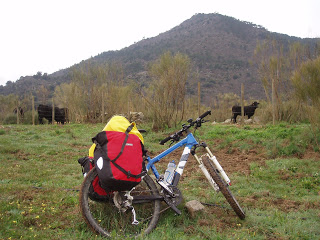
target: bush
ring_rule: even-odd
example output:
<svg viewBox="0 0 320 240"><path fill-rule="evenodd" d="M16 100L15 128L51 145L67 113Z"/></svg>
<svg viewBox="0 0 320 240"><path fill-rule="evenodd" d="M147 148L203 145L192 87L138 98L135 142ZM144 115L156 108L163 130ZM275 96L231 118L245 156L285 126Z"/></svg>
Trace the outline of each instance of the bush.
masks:
<svg viewBox="0 0 320 240"><path fill-rule="evenodd" d="M26 113L25 111L23 118L20 118L19 124L32 124L32 111L27 111ZM3 121L3 124L16 124L17 122L17 115L13 113L9 113L11 114L7 114ZM35 124L39 124L38 117L38 115L36 111L35 113ZM44 123L47 123L49 121L44 121Z"/></svg>
<svg viewBox="0 0 320 240"><path fill-rule="evenodd" d="M24 113L23 123L26 124L33 124L32 119L32 111L28 111ZM38 117L38 115L36 111L35 112L35 124L39 124Z"/></svg>
<svg viewBox="0 0 320 240"><path fill-rule="evenodd" d="M10 114L8 114L3 121L3 124L16 124L17 122L17 118L16 114L12 113Z"/></svg>
<svg viewBox="0 0 320 240"><path fill-rule="evenodd" d="M278 117L275 121L281 122L281 121L290 123L307 122L308 122L307 106L304 105L294 100L290 100L290 101L283 102L282 105L278 105ZM263 123L269 123L273 121L273 117L272 112L273 112L271 103L261 103L258 108L256 114L262 122Z"/></svg>
<svg viewBox="0 0 320 240"><path fill-rule="evenodd" d="M212 112L212 116L211 118L215 121L219 122L223 122L227 119L231 119L232 113L232 106L233 106L240 103L240 97L235 94L231 93L228 93L224 94L218 94L218 95L214 101L214 108Z"/></svg>

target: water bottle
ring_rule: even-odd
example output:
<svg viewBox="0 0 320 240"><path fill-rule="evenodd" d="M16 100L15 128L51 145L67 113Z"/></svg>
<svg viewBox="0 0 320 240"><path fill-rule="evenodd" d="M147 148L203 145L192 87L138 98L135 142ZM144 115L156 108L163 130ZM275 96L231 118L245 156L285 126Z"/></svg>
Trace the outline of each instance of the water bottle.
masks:
<svg viewBox="0 0 320 240"><path fill-rule="evenodd" d="M170 162L169 163L164 175L164 181L168 184L170 185L172 182L174 176L174 172L176 167L175 161L173 160Z"/></svg>

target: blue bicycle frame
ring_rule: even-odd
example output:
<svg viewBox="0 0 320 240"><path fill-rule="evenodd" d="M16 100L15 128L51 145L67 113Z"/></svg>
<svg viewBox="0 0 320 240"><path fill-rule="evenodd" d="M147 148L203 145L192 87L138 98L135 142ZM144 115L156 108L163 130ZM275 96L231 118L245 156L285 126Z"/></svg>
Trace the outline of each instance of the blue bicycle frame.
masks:
<svg viewBox="0 0 320 240"><path fill-rule="evenodd" d="M190 154L191 150L192 147L198 144L198 143L195 138L191 132L189 132L187 136L174 145L169 148L152 159L148 156L148 163L146 167L146 168L148 172L150 168L157 179L158 181L160 177L160 175L156 168L154 164L159 161L166 156L177 149L183 146L185 146L183 153L181 157L178 165L176 169L172 185L177 186L177 185L182 174L187 161Z"/></svg>

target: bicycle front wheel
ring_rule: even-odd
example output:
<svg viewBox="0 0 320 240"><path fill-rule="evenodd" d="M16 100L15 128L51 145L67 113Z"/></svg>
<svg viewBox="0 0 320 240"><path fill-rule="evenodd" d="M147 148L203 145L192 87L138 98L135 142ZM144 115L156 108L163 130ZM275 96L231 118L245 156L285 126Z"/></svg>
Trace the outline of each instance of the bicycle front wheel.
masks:
<svg viewBox="0 0 320 240"><path fill-rule="evenodd" d="M229 189L228 185L220 176L215 168L213 164L208 157L204 157L202 160L210 175L215 182L218 186L221 192L224 196L234 211L241 220L245 219L245 214L244 212L235 198Z"/></svg>
<svg viewBox="0 0 320 240"><path fill-rule="evenodd" d="M135 210L136 215L136 219L140 223L136 225L133 223L133 215L132 211L128 209L127 211L123 212L118 209L114 203L113 197L115 193L110 193L110 197L102 201L97 201L90 198L89 190L93 181L97 176L97 172L94 167L85 178L80 191L80 210L86 222L94 232L109 237L115 236L122 237L135 236L141 234L147 234L151 232L153 228L155 228L159 218L160 212L160 200L152 199L139 204L132 204ZM137 196L144 196L159 195L158 191L154 182L149 175L146 175L138 186L129 194L134 197Z"/></svg>

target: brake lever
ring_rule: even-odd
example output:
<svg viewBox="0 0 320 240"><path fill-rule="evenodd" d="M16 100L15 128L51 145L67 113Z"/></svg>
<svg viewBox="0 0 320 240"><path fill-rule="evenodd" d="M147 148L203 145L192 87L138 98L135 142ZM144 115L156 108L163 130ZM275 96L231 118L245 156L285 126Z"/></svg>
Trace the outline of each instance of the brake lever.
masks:
<svg viewBox="0 0 320 240"><path fill-rule="evenodd" d="M171 145L175 142L173 139L170 141L169 147L170 149Z"/></svg>

